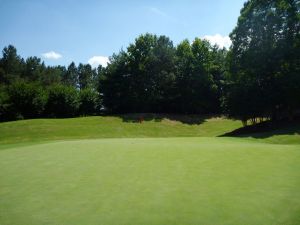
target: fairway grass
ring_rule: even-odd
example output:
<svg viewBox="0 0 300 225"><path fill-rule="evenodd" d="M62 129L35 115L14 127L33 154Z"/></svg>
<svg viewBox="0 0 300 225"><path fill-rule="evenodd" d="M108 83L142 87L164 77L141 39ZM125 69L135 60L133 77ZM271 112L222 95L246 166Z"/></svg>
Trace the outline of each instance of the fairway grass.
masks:
<svg viewBox="0 0 300 225"><path fill-rule="evenodd" d="M184 137L180 138L123 138L69 141L57 141L41 144L3 148L0 152L0 225L85 225L103 224L108 225L163 225L167 224L244 225L282 225L293 225L300 224L300 145L290 145L262 143L251 140L238 138L196 137Z"/></svg>

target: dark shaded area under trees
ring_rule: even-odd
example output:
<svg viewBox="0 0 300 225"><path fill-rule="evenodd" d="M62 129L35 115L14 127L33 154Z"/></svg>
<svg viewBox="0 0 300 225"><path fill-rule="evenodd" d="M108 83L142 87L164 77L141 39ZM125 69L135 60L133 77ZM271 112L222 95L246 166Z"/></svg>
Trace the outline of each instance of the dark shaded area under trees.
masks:
<svg viewBox="0 0 300 225"><path fill-rule="evenodd" d="M2 58L0 58L0 121L28 118L53 117L73 117L83 115L139 113L194 114L224 114L232 118L241 120L246 124L249 120L254 123L268 119L278 120L295 118L300 111L300 0L250 0L245 3L236 26L230 35L232 42L231 48L227 51L198 38L191 42L184 40L175 47L169 37L146 34L140 36L124 50L110 57L110 62L106 68L99 66L96 70L87 64L76 64L72 62L68 67L60 66L47 66L38 57L21 58L17 53L16 48L10 45L4 48Z"/></svg>

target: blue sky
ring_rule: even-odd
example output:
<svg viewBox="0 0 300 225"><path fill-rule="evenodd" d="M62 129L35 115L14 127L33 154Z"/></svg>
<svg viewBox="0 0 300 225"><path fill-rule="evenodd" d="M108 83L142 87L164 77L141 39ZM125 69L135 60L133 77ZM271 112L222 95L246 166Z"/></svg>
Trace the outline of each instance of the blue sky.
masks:
<svg viewBox="0 0 300 225"><path fill-rule="evenodd" d="M228 45L228 36L236 24L239 13L245 0L130 0L126 1L108 0L83 0L79 1L73 0L0 0L0 49L10 44L14 45L22 57L35 56L41 57L48 65L68 65L71 61L96 64L105 62L107 57L132 43L137 36L147 32L167 35L177 44L185 38L192 40L196 37L202 38L206 36L209 40L216 41L222 45Z"/></svg>

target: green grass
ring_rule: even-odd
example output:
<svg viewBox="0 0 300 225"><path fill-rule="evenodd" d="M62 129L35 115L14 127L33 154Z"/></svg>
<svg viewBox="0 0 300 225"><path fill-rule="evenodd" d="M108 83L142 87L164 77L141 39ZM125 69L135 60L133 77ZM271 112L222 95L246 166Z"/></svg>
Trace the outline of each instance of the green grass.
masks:
<svg viewBox="0 0 300 225"><path fill-rule="evenodd" d="M28 224L32 225L51 224L77 225L86 224L189 224L231 224L300 224L300 148L295 145L277 145L258 143L222 138L157 138L153 139L112 139L59 142L8 149L0 152L0 178L1 182L0 197L0 223L6 225L15 224Z"/></svg>
<svg viewBox="0 0 300 225"><path fill-rule="evenodd" d="M235 121L219 118L201 119L197 118L196 122L190 121L187 123L180 122L179 120L172 120L165 118L160 118L159 121L155 119L144 121L143 123L131 122L130 119L127 123L128 118L124 119L120 117L81 117L83 118L59 119L47 119L25 120L12 122L0 123L0 146L5 144L59 140L80 139L84 139L132 137L180 137L203 136L207 137L220 135L238 128L242 125L240 121Z"/></svg>
<svg viewBox="0 0 300 225"><path fill-rule="evenodd" d="M300 225L300 145L298 128L272 131L246 135L242 137L217 137L241 127L240 122L218 118L206 119L194 121L162 119L149 119L141 124L131 122L128 118L114 117L91 117L72 119L30 120L4 123L0 124L0 214L0 224L7 225L80 225L84 224L127 225L194 224L217 225L282 225Z"/></svg>

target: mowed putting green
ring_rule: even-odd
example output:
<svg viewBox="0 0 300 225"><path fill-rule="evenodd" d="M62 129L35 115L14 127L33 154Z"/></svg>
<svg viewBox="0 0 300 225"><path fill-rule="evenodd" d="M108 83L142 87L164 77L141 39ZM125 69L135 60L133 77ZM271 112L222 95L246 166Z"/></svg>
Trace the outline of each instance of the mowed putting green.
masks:
<svg viewBox="0 0 300 225"><path fill-rule="evenodd" d="M194 224L216 225L279 224L291 225L300 224L300 146L264 143L238 138L196 137L184 137L180 138L122 138L87 140L54 141L42 144L4 148L0 152L0 225L66 225L101 224L109 225Z"/></svg>

